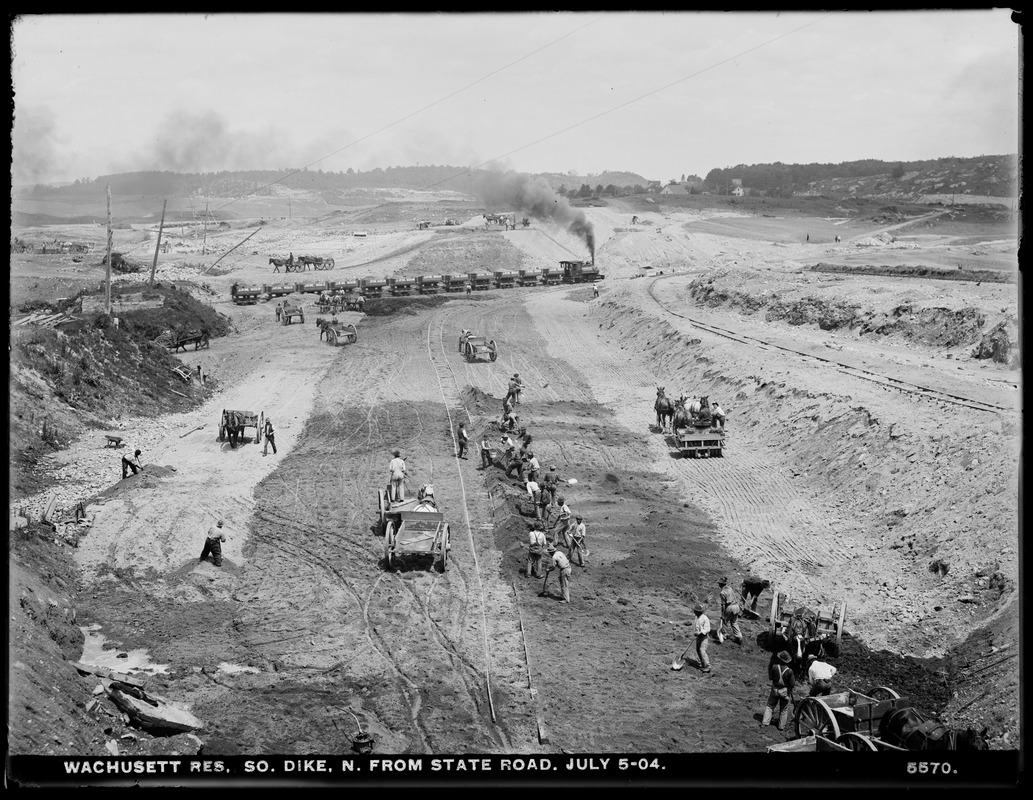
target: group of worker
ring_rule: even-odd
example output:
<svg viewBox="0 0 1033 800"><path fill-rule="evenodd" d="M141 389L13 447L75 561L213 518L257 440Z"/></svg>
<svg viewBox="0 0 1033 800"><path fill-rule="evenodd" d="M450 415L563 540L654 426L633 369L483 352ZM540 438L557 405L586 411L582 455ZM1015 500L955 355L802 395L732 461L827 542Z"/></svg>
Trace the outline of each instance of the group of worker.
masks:
<svg viewBox="0 0 1033 800"><path fill-rule="evenodd" d="M798 678L792 666L792 657L787 650L780 650L772 656L768 666L769 689L760 727L768 727L775 718L778 731L783 731L788 721L790 701L795 702L794 692ZM726 577L718 581L720 591L721 617L713 634L719 644L725 641L724 631L726 624L735 643L742 645L743 639L738 620L747 604L754 613L761 593L770 586L770 582L754 576L749 576L743 581L738 597L729 585ZM832 681L837 669L814 654L806 656L806 682L809 687L809 696L826 696L832 692ZM711 673L712 667L706 650L712 631L710 621L702 604L698 603L693 607L695 644L698 665L702 673Z"/></svg>

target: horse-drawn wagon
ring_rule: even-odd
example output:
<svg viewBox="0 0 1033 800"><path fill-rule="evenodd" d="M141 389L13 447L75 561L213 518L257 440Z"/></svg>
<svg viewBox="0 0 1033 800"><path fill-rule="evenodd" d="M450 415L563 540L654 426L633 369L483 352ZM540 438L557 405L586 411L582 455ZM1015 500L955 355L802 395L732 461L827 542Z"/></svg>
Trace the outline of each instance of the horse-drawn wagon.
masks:
<svg viewBox="0 0 1033 800"><path fill-rule="evenodd" d="M830 611L820 606L817 611L801 606L790 609L785 593L773 593L768 632L772 640L772 648L775 652L784 649L793 657L796 670L800 673L805 655L814 654L820 658L828 656L834 658L839 655L846 616L846 602L834 603Z"/></svg>
<svg viewBox="0 0 1033 800"><path fill-rule="evenodd" d="M678 448L683 457L691 458L708 457L722 457L725 444L725 435L723 429L715 428L702 428L690 427L676 429Z"/></svg>
<svg viewBox="0 0 1033 800"><path fill-rule="evenodd" d="M852 751L902 750L907 749L883 740L880 736L880 728L884 717L909 706L909 701L890 688L878 686L865 693L849 690L824 696L802 698L796 705L795 730L798 737L823 736Z"/></svg>
<svg viewBox="0 0 1033 800"><path fill-rule="evenodd" d="M302 255L297 257L293 267L288 266L286 271L304 271L311 267L316 270L326 270L333 269L335 262L332 257L318 257Z"/></svg>
<svg viewBox="0 0 1033 800"><path fill-rule="evenodd" d="M280 312L280 318L284 326L291 324L291 323L296 316L303 325L304 323L304 309L302 304L289 301L285 301L282 305Z"/></svg>
<svg viewBox="0 0 1033 800"><path fill-rule="evenodd" d="M209 333L205 330L180 331L170 330L162 333L155 340L155 344L170 348L175 352L182 348L185 352L188 344L193 344L195 352L201 348L207 348L211 345Z"/></svg>
<svg viewBox="0 0 1033 800"><path fill-rule="evenodd" d="M450 548L450 528L432 497L418 498L392 504L389 486L387 490L378 488L379 531L384 543L384 564L389 569L393 569L402 556L431 557L433 566L441 573L447 569L447 561Z"/></svg>
<svg viewBox="0 0 1033 800"><path fill-rule="evenodd" d="M245 443L245 428L252 427L256 428L255 439L256 444L260 442L264 423L264 412L257 413L250 411L245 411L224 409L221 413L217 441L221 442L229 440L231 447L235 449L237 445Z"/></svg>
<svg viewBox="0 0 1033 800"><path fill-rule="evenodd" d="M328 343L335 346L342 343L353 343L357 341L357 329L354 324L346 323L342 323L336 320L329 321L317 319L317 324L320 328L321 338L325 337Z"/></svg>
<svg viewBox="0 0 1033 800"><path fill-rule="evenodd" d="M489 341L485 337L477 336L468 336L465 340L463 351L465 357L467 361L473 361L481 357L485 357L494 362L497 358L497 346L493 339Z"/></svg>

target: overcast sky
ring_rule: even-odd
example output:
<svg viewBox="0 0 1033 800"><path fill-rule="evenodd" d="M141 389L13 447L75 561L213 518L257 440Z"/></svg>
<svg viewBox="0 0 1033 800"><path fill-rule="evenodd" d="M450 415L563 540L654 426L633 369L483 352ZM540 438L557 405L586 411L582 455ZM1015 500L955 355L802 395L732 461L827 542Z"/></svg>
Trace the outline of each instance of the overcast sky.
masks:
<svg viewBox="0 0 1033 800"><path fill-rule="evenodd" d="M493 161L516 171L591 174L620 169L663 181L739 164L837 162L870 158L895 161L1019 152L1019 32L1007 9L969 11L733 13L551 13L386 15L254 14L26 15L13 20L14 184L60 181L133 170L205 171L307 167L335 171L421 164L479 166Z"/></svg>

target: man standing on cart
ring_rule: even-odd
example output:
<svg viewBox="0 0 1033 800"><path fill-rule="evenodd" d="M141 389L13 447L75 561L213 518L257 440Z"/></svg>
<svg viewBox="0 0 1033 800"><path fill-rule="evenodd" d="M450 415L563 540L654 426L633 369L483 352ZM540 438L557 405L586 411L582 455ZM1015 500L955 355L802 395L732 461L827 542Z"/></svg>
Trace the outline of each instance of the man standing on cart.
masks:
<svg viewBox="0 0 1033 800"><path fill-rule="evenodd" d="M394 502L402 502L405 500L404 485L404 480L406 476L406 466L399 450L394 450L393 455L394 457L389 464L389 468L391 492L391 500Z"/></svg>

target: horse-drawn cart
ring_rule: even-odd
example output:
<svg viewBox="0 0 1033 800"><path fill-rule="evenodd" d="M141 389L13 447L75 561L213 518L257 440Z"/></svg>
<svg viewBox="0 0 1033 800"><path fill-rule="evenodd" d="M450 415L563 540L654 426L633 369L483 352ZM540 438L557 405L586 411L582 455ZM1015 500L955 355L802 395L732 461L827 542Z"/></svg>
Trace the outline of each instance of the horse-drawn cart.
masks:
<svg viewBox="0 0 1033 800"><path fill-rule="evenodd" d="M725 433L723 428L713 428L688 427L676 429L678 448L684 457L692 458L709 457L722 457L725 444Z"/></svg>
<svg viewBox="0 0 1033 800"><path fill-rule="evenodd" d="M195 352L201 348L208 348L210 344L210 337L207 331L203 330L181 331L170 330L162 333L155 340L155 344L169 348L175 352L182 348L185 352L188 344L193 344Z"/></svg>
<svg viewBox="0 0 1033 800"><path fill-rule="evenodd" d="M222 442L228 439L233 449L239 444L245 443L245 428L252 427L256 428L255 439L256 444L260 443L264 422L264 412L257 413L250 411L245 411L224 409L221 414L217 441Z"/></svg>
<svg viewBox="0 0 1033 800"><path fill-rule="evenodd" d="M485 357L494 362L497 358L497 347L494 340L488 340L484 337L476 336L468 336L465 341L463 352L467 361L473 361L481 357Z"/></svg>
<svg viewBox="0 0 1033 800"><path fill-rule="evenodd" d="M879 735L880 725L884 717L909 706L908 698L900 697L893 689L879 686L864 694L851 690L818 697L804 697L796 705L795 731L798 737L821 736L832 740L851 751L901 750L906 749L882 740Z"/></svg>
<svg viewBox="0 0 1033 800"><path fill-rule="evenodd" d="M846 602L834 603L831 610L820 607L816 612L805 607L796 607L793 611L787 601L785 593L777 592L773 594L769 624L769 633L773 638L784 637L790 645L787 649L793 650L791 639L802 636L801 648L806 651L808 645L815 645L810 648L816 655L819 648L832 658L839 655L846 616Z"/></svg>
<svg viewBox="0 0 1033 800"><path fill-rule="evenodd" d="M284 301L280 313L282 324L285 326L290 324L296 316L299 320L304 325L304 309L302 304L289 301Z"/></svg>
<svg viewBox="0 0 1033 800"><path fill-rule="evenodd" d="M328 343L335 346L342 343L353 343L357 341L357 329L355 325L338 322L324 322L322 327Z"/></svg>
<svg viewBox="0 0 1033 800"><path fill-rule="evenodd" d="M401 556L431 556L433 566L440 572L445 572L450 548L450 528L432 500L411 499L400 503L391 503L389 490L378 489L379 529L384 542L384 563L388 569L393 569Z"/></svg>

